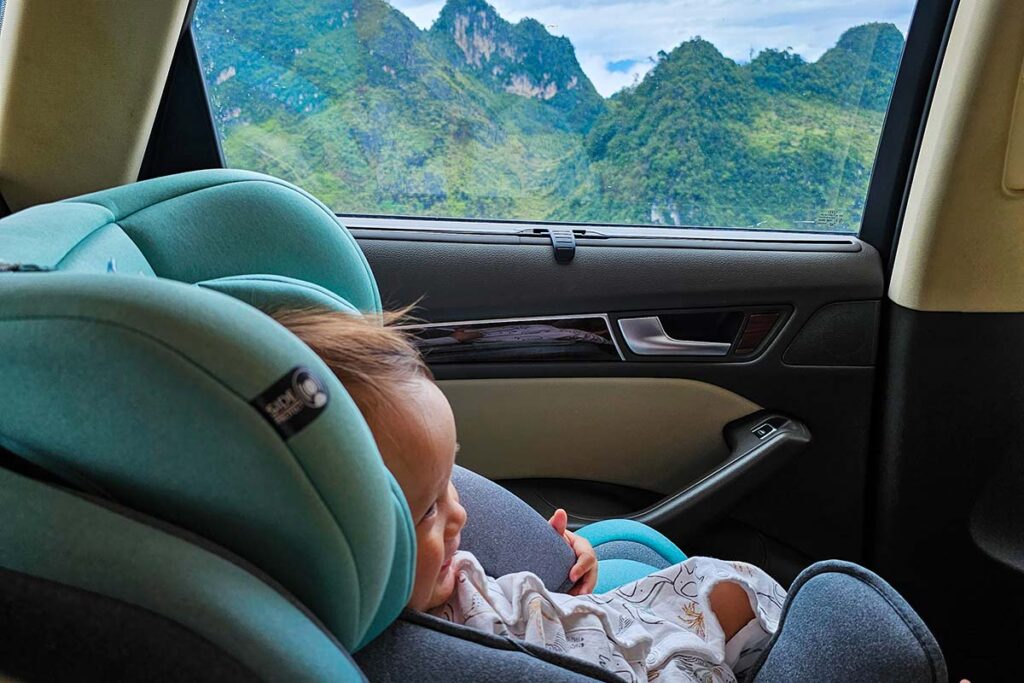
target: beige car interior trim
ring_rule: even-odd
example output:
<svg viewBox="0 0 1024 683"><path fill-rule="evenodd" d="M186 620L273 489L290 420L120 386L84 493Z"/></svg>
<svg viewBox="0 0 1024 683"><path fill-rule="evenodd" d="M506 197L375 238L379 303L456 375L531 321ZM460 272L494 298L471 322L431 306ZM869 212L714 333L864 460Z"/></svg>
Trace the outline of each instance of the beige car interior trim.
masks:
<svg viewBox="0 0 1024 683"><path fill-rule="evenodd" d="M1004 174L1004 189L1009 193L1014 194L1024 192L1024 69L1018 78L1013 110L1005 159Z"/></svg>
<svg viewBox="0 0 1024 683"><path fill-rule="evenodd" d="M460 450L456 462L491 479L544 478L571 478L632 486L666 494L679 490L721 462L728 454L722 431L726 423L759 410L759 405L718 386L686 379L636 378L534 378L516 379L445 380L438 383L452 405L457 425Z"/></svg>
<svg viewBox="0 0 1024 683"><path fill-rule="evenodd" d="M0 38L0 190L12 210L135 181L138 175L176 45L187 12L188 0L7 0Z"/></svg>
<svg viewBox="0 0 1024 683"><path fill-rule="evenodd" d="M1024 60L1024 3L1019 0L974 0L960 2L942 63L912 182L888 296L900 306L921 311L1024 312L1024 194L1006 186L1021 162L1022 146L1010 147L1010 132L1024 112L1014 111Z"/></svg>

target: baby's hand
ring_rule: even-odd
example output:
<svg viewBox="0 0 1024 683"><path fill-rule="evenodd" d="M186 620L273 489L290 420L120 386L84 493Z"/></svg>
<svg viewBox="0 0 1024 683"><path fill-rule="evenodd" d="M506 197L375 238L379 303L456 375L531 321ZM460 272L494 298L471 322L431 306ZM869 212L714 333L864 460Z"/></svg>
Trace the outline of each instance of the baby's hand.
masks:
<svg viewBox="0 0 1024 683"><path fill-rule="evenodd" d="M591 545L586 539L567 530L567 514L564 509L557 509L549 521L552 527L567 543L576 555L577 561L570 570L568 578L575 583L568 593L572 595L580 595L592 593L597 583L598 567L596 554Z"/></svg>

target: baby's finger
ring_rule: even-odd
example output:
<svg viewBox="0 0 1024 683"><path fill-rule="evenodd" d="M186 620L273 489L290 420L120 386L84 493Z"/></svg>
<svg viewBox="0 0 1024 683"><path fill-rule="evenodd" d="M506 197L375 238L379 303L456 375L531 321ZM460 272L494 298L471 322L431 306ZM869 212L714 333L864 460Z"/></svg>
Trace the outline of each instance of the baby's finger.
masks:
<svg viewBox="0 0 1024 683"><path fill-rule="evenodd" d="M577 561L570 570L569 575L570 580L576 583L584 576L596 569L597 563L596 556L589 554L579 555Z"/></svg>
<svg viewBox="0 0 1024 683"><path fill-rule="evenodd" d="M597 583L598 573L596 563L592 570L585 575L581 584L579 595L588 594L593 593Z"/></svg>
<svg viewBox="0 0 1024 683"><path fill-rule="evenodd" d="M577 556L585 554L593 554L594 552L592 545L590 543L585 537L574 534L572 532L566 531L566 537L571 540L571 544Z"/></svg>
<svg viewBox="0 0 1024 683"><path fill-rule="evenodd" d="M568 520L566 511L560 508L559 507L548 521L551 526L556 533L564 538L567 532L566 528Z"/></svg>
<svg viewBox="0 0 1024 683"><path fill-rule="evenodd" d="M570 589L569 594L576 596L588 594L592 593L597 584L597 567L595 566L592 570L588 572Z"/></svg>

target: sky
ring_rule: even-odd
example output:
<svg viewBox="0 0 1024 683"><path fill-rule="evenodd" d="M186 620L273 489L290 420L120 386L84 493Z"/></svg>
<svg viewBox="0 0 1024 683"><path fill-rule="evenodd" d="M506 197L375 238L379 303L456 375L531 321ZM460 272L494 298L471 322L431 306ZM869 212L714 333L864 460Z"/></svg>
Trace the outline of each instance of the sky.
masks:
<svg viewBox="0 0 1024 683"><path fill-rule="evenodd" d="M513 23L525 17L531 17L546 25L551 34L567 36L575 47L580 65L602 95L607 96L641 78L652 66L651 58L660 50L669 51L683 41L698 35L710 41L726 55L738 61L747 61L763 48L790 49L812 62L836 42L843 31L855 25L876 21L894 23L905 36L915 2L911 0L489 0L500 15ZM389 0L421 28L429 28L444 5L443 0Z"/></svg>

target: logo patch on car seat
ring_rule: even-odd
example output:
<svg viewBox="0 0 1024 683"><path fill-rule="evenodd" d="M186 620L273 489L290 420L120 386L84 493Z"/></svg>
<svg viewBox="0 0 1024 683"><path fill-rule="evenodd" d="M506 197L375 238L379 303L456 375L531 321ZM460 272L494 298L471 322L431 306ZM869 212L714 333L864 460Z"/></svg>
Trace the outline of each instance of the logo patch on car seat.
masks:
<svg viewBox="0 0 1024 683"><path fill-rule="evenodd" d="M251 402L265 417L285 440L299 432L314 420L328 404L329 396L326 386L311 370L297 366Z"/></svg>

